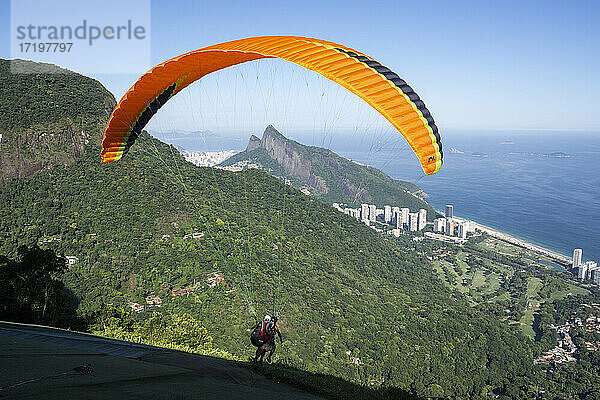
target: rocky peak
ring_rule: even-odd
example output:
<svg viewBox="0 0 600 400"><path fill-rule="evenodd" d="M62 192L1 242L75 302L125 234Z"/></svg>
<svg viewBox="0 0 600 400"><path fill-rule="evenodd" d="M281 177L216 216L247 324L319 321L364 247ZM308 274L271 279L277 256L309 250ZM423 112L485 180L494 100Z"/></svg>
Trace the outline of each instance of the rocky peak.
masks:
<svg viewBox="0 0 600 400"><path fill-rule="evenodd" d="M289 140L278 131L271 125L268 125L266 128L260 141L260 147L264 147L272 157L277 159L276 153L281 155L282 151L289 154L294 150L293 141ZM252 141L252 138L249 140Z"/></svg>
<svg viewBox="0 0 600 400"><path fill-rule="evenodd" d="M264 142L265 138L269 138L276 139L284 141L288 141L288 139L284 136L271 125L268 125L265 130L263 134L263 140Z"/></svg>
<svg viewBox="0 0 600 400"><path fill-rule="evenodd" d="M261 147L261 139L254 135L251 135L246 150L246 152L249 152L257 148Z"/></svg>
<svg viewBox="0 0 600 400"><path fill-rule="evenodd" d="M251 151L258 148L263 148L271 158L275 160L283 167L287 174L303 182L313 190L322 193L328 193L328 188L323 178L313 173L310 159L305 158L301 150L303 146L293 141L288 139L279 132L271 125L268 125L264 131L263 136L260 140L254 135L251 136L246 150Z"/></svg>

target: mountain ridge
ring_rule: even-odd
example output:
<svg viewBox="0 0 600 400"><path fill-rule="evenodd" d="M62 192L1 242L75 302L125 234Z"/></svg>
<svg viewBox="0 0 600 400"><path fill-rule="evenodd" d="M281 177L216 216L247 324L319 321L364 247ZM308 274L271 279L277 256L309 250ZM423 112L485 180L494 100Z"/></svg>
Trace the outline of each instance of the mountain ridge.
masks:
<svg viewBox="0 0 600 400"><path fill-rule="evenodd" d="M344 203L357 206L362 203L374 203L381 208L385 204L410 208L414 212L422 208L427 209L429 220L433 219L436 213L428 203L413 194L420 191L416 185L406 182L393 179L376 169L342 157L330 150L314 146L306 146L286 137L271 125L265 128L262 139L252 134L245 151L236 154L223 162L218 166L236 170L248 165L261 168L297 188L327 203Z"/></svg>
<svg viewBox="0 0 600 400"><path fill-rule="evenodd" d="M0 60L0 84L2 99L0 105L0 186L12 179L26 177L58 165L69 165L82 155L86 146L96 146L101 142L102 130L116 102L113 95L97 81L50 64L44 64L21 60ZM16 63L17 70L27 73L12 73L11 66Z"/></svg>

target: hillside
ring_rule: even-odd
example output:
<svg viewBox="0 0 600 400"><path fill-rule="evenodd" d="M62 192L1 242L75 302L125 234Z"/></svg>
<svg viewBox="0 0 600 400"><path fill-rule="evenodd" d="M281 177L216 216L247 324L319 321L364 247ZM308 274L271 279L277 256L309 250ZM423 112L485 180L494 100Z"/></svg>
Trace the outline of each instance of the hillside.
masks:
<svg viewBox="0 0 600 400"><path fill-rule="evenodd" d="M284 338L275 356L280 365L336 376L368 387L393 387L426 397L485 397L489 391L506 392L506 387L529 388L534 377L531 348L522 335L475 309L462 296L456 296L439 280L425 254L417 251L411 237L386 238L352 218L255 168L236 173L217 169L198 167L185 161L176 150L144 133L123 161L100 165L98 144L90 141L77 159L22 179L9 181L0 188L0 254L13 257L20 244L36 244L76 258L63 278L82 315L92 316L108 304L130 310L131 302L147 306L131 317L151 324L156 312L167 316L188 313L205 326L216 347L246 360L253 352L246 330L252 325L251 306L260 315L277 309ZM100 86L82 101L92 103L105 92ZM161 307L146 305L146 296L160 296ZM211 287L206 279L221 273L225 280ZM32 78L31 103L37 100L36 78ZM176 289L190 289L186 295L172 295ZM39 124L47 124L55 117L40 118ZM93 85L95 81L79 76L86 84ZM4 100L17 95L7 90ZM100 127L89 136L100 135ZM29 92L21 92L24 102Z"/></svg>
<svg viewBox="0 0 600 400"><path fill-rule="evenodd" d="M245 151L237 154L222 162L219 166L240 169L250 164L256 166L285 181L298 189L303 189L327 204L335 202L356 205L367 202L382 207L387 204L402 207L409 207L413 213L422 208L428 209L429 218L433 219L436 214L429 204L412 194L421 190L412 183L393 179L377 169L348 160L327 149L311 146L306 146L285 137L270 124L265 130L261 139L252 135Z"/></svg>
<svg viewBox="0 0 600 400"><path fill-rule="evenodd" d="M180 172L189 186L186 194L174 182L178 178L160 163L176 151L145 135L127 158L113 165L99 165L95 151L66 167L62 166L4 186L0 192L2 205L0 230L5 238L0 253L11 254L18 244L37 242L80 260L66 273L65 284L78 297L80 311L88 314L108 302L128 308L128 302L143 303L147 295L158 295L164 300L160 312L189 313L205 324L216 346L241 356L249 352L246 328L252 323L244 295L251 290L251 299L259 315L271 310L276 293L285 340L279 356L288 364L309 371L331 373L357 381L395 385L421 393L431 384L445 391L456 391L455 380L464 381L463 393L468 393L490 378L497 386L513 368L527 368L527 353L518 339L495 322L487 320L462 301L456 301L432 274L424 257L402 249L357 221L255 169L236 173L193 166L175 155ZM170 296L171 290L191 286L216 270L224 273L228 284L211 288L203 284L190 296ZM495 378L482 376L474 366L484 362ZM184 235L199 230L206 234L199 240L183 239ZM272 215L285 209L285 224ZM147 150L157 148L160 158ZM274 284L278 268L280 285Z"/></svg>
<svg viewBox="0 0 600 400"><path fill-rule="evenodd" d="M0 94L2 98L0 102L0 185L11 179L25 177L57 165L66 165L71 163L82 154L86 145L97 146L101 138L99 131L105 124L116 103L113 96L98 82L50 64L43 64L20 60L0 60ZM27 71L28 73L11 74L11 63L17 63L20 71Z"/></svg>

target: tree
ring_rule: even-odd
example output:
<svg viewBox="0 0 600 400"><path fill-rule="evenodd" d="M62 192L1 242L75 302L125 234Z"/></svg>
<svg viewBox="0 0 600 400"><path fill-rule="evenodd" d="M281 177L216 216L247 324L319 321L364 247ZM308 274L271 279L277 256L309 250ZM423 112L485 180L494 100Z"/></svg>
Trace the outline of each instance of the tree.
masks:
<svg viewBox="0 0 600 400"><path fill-rule="evenodd" d="M52 250L43 250L35 245L31 247L23 245L17 249L17 260L12 260L6 257L0 257L0 319L22 322L56 325L62 315L74 315L74 307L72 299L64 290L64 284L58 279L66 270L66 260L62 257L57 256Z"/></svg>

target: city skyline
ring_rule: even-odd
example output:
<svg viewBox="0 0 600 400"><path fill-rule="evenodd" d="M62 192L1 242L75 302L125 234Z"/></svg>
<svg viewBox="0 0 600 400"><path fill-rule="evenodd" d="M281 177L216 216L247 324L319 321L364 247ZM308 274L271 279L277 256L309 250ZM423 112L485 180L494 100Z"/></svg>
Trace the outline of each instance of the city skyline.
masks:
<svg viewBox="0 0 600 400"><path fill-rule="evenodd" d="M581 281L589 280L600 286L600 265L595 261L590 260L584 261L583 256L583 249L578 248L574 249L570 263L569 258L538 246L532 245L490 229L473 221L454 216L454 207L451 203L445 206L444 213L438 212L432 223L427 221L427 212L424 208L411 214L410 208L387 205L380 208L373 204L363 203L360 208L351 208L342 203L333 203L332 205L335 209L363 222L368 226L380 232L386 232L373 223L386 224L392 228L387 233L399 236L402 231L415 232L423 231L428 225L432 225L432 232L426 231L424 236L431 239L460 244L465 243L469 237L469 233L474 233L478 230L499 238L508 242L530 249L534 249L559 261L565 265L571 264L571 272Z"/></svg>

